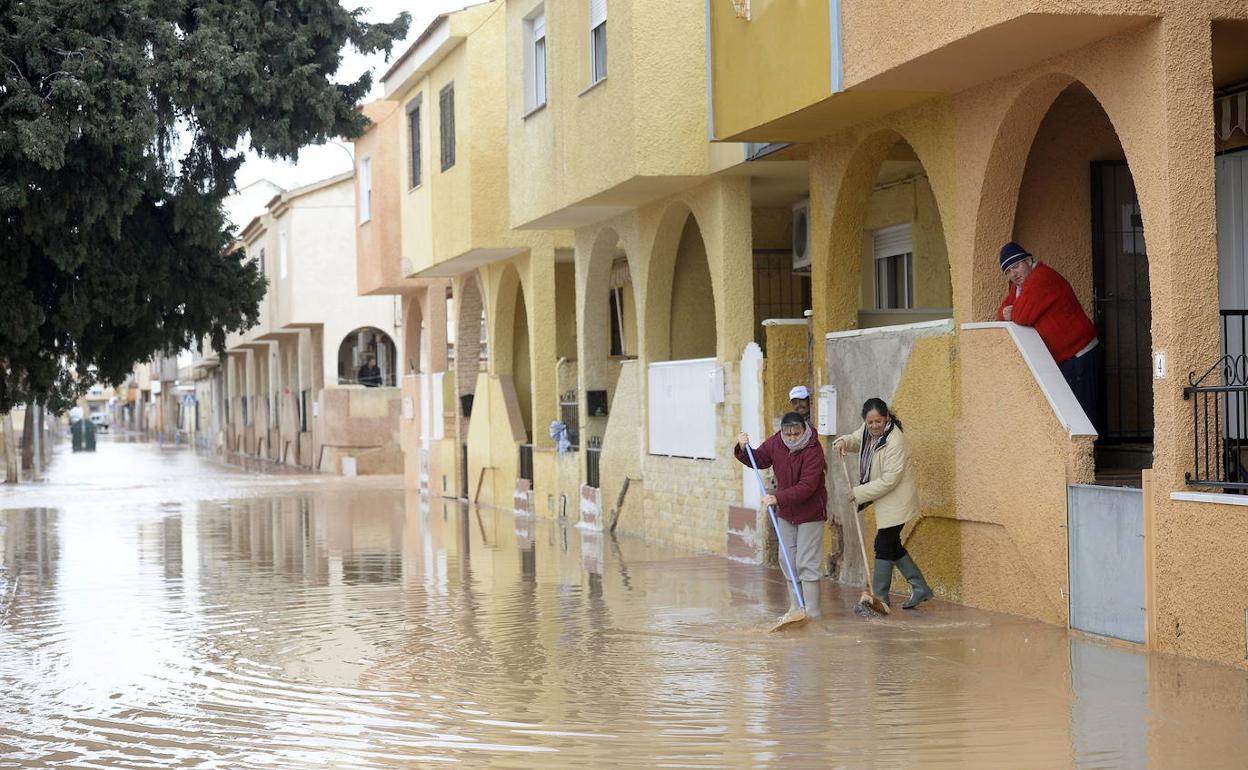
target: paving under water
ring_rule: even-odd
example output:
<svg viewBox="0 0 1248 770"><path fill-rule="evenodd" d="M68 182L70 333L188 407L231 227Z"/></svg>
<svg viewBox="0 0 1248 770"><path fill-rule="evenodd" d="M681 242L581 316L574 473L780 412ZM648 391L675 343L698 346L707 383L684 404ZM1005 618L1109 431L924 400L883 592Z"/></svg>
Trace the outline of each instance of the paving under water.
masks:
<svg viewBox="0 0 1248 770"><path fill-rule="evenodd" d="M552 767L1248 767L1248 676L1240 671L1078 639L1064 629L939 602L881 620L861 620L850 612L859 591L825 584L821 620L791 633L766 633L788 604L777 572L584 530L566 522L537 519L404 493L398 480L258 474L149 444L103 441L95 454L59 454L46 482L0 490L0 767L221 768Z"/></svg>

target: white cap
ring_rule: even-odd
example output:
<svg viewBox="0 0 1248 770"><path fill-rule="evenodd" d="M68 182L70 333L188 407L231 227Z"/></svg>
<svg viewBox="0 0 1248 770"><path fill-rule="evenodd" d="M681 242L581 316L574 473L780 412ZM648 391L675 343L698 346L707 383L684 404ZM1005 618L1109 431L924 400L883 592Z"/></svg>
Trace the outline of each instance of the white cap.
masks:
<svg viewBox="0 0 1248 770"><path fill-rule="evenodd" d="M789 393L789 400L800 399L806 399L810 398L810 392L807 387L802 384L791 389Z"/></svg>

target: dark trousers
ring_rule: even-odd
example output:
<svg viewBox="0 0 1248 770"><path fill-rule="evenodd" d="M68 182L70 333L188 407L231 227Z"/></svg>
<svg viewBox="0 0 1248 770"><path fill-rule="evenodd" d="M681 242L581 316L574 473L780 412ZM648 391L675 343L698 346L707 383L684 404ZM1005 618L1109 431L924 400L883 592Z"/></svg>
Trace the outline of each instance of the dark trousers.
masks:
<svg viewBox="0 0 1248 770"><path fill-rule="evenodd" d="M1098 362L1102 351L1101 346L1097 346L1082 356L1069 358L1059 364L1059 369L1073 392L1077 400L1094 426L1098 424L1097 405L1097 393L1099 389L1099 367Z"/></svg>
<svg viewBox="0 0 1248 770"><path fill-rule="evenodd" d="M897 561L906 556L907 552L901 541L901 532L904 525L898 525L890 527L878 529L875 537L874 548L876 559L888 561Z"/></svg>

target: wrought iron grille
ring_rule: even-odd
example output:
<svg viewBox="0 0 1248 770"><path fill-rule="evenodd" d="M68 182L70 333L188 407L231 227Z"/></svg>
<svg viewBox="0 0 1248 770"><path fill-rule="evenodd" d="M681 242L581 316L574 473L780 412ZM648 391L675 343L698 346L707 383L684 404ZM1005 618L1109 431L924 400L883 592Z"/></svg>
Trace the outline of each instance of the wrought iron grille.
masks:
<svg viewBox="0 0 1248 770"><path fill-rule="evenodd" d="M519 456L520 478L527 480L531 483L534 481L533 462L533 444L521 444L519 447Z"/></svg>
<svg viewBox="0 0 1248 770"><path fill-rule="evenodd" d="M590 447L585 450L585 484L596 489L602 488L602 472L600 472L600 462L603 458L603 447Z"/></svg>
<svg viewBox="0 0 1248 770"><path fill-rule="evenodd" d="M1185 481L1192 486L1209 487L1242 493L1248 489L1248 356L1241 352L1237 354L1226 354L1219 361L1198 377L1195 372L1190 373L1183 395L1192 405L1192 422L1193 470L1185 472Z"/></svg>

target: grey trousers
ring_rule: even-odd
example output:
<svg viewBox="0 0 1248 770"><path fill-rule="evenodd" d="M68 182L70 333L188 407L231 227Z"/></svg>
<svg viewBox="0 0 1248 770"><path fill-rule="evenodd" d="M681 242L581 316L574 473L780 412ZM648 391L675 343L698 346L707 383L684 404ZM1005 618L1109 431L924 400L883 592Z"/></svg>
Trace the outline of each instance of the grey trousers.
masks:
<svg viewBox="0 0 1248 770"><path fill-rule="evenodd" d="M798 581L818 581L821 577L821 568L824 521L807 522L796 526L777 516L777 521L784 546L788 552L789 560L795 570ZM784 558L780 556L780 569L785 570ZM786 580L789 575L785 572Z"/></svg>

